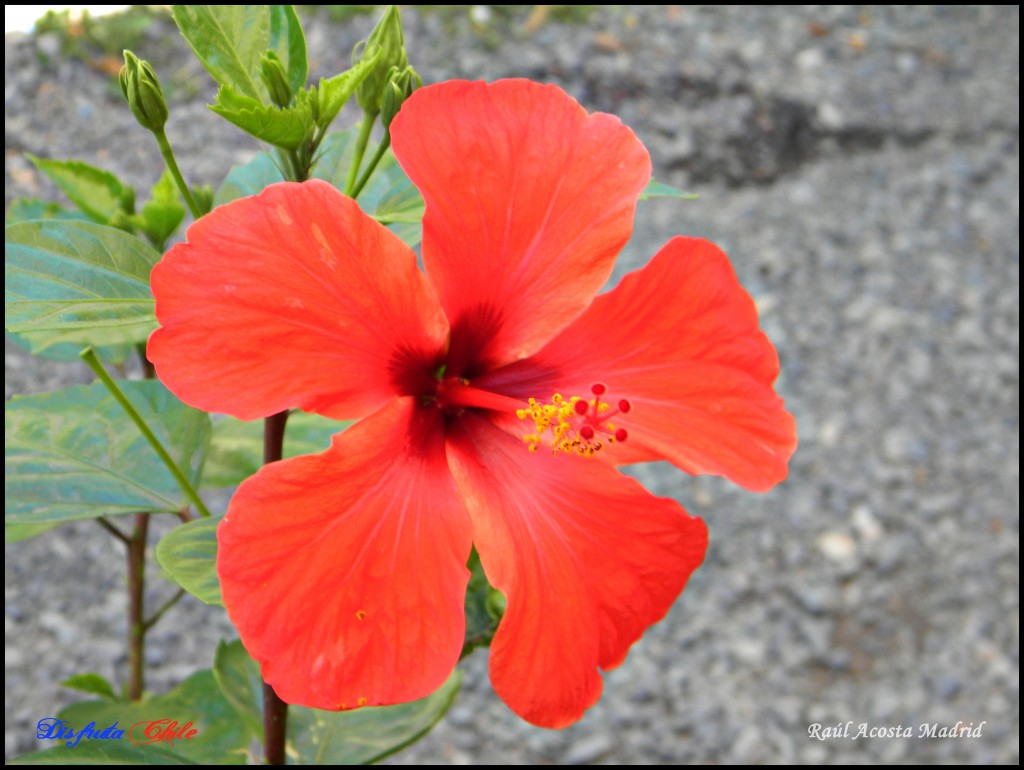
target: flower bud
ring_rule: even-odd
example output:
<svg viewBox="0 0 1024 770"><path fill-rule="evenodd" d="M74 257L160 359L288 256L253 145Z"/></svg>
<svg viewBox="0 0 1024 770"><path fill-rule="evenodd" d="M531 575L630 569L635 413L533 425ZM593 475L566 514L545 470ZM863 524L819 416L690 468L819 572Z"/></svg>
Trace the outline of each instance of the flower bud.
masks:
<svg viewBox="0 0 1024 770"><path fill-rule="evenodd" d="M260 57L260 77L267 88L272 102L277 106L282 108L286 107L292 102L293 92L283 65L276 53L269 50Z"/></svg>
<svg viewBox="0 0 1024 770"><path fill-rule="evenodd" d="M124 50L125 63L119 74L119 82L133 114L142 127L154 132L162 130L168 116L168 109L159 81L153 68L148 62L138 59L130 50Z"/></svg>
<svg viewBox="0 0 1024 770"><path fill-rule="evenodd" d="M404 41L399 10L397 6L391 4L366 41L357 45L353 52L353 64L364 58L372 58L380 52L373 69L360 84L356 91L356 100L364 112L376 116L381 110L381 102L393 68L397 71L404 71L408 65L408 59L404 47Z"/></svg>
<svg viewBox="0 0 1024 770"><path fill-rule="evenodd" d="M392 121L397 114L403 102L418 88L423 86L422 80L418 74L412 67L408 65L403 71L399 72L394 68L381 96L381 122L385 129L389 128Z"/></svg>

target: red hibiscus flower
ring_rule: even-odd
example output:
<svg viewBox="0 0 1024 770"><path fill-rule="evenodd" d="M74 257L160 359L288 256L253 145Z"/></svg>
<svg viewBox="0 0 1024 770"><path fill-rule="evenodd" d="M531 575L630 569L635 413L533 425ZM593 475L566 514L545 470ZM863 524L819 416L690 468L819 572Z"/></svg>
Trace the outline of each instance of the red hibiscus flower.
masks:
<svg viewBox="0 0 1024 770"><path fill-rule="evenodd" d="M456 663L463 643L467 557L475 544L489 580L508 600L490 655L491 680L498 694L523 718L546 727L569 725L600 697L603 670L617 666L647 627L661 619L705 555L706 527L672 500L654 497L615 466L664 458L687 472L723 475L751 490L765 490L783 479L796 440L794 422L772 389L779 362L723 252L706 241L677 237L611 291L596 298L632 228L635 203L651 172L649 155L632 132L609 114L589 114L557 87L514 80L493 83L449 82L419 90L409 99L391 127L395 156L425 199L421 271L411 250L327 183L282 184L219 208L197 222L152 272L159 328L149 340L149 355L164 383L183 400L200 408L254 420L292 407L358 423L336 437L327 452L270 464L240 486L219 529L218 569L227 611L266 679L285 701L329 710L399 702L426 696L444 681Z"/></svg>

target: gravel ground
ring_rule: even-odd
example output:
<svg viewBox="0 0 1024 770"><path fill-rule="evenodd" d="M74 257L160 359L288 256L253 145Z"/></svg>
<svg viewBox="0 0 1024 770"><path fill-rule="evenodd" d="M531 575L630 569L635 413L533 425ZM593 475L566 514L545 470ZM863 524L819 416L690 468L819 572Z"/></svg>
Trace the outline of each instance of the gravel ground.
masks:
<svg viewBox="0 0 1024 770"><path fill-rule="evenodd" d="M638 643L623 666L605 677L605 696L579 724L562 731L544 731L521 722L492 694L483 651L467 660L465 689L443 724L397 760L418 762L1015 763L1019 758L1019 14L1018 8L808 8L784 10L618 6L598 9L584 25L547 24L527 35L517 22L495 47L461 14L405 14L410 57L428 82L453 77L523 76L559 83L591 109L616 112L651 149L657 179L701 193L700 201L645 203L618 273L637 267L675 232L711 237L727 249L744 284L753 292L783 363L779 389L797 418L801 441L787 482L766 495L751 495L717 479L691 479L663 464L636 471L654 493L676 497L711 528L709 557L669 616ZM5 550L5 756L34 748L33 724L75 697L56 683L79 670L124 676L124 589L119 549L94 526L76 524ZM148 137L132 121L108 75L56 54L55 39L6 38L6 196L53 194L20 155L25 151L104 164L134 183L151 183L159 173ZM214 89L204 80L199 94L173 103L169 133L191 176L215 183L254 148L202 106ZM189 600L154 630L148 651L151 689L164 689L211 660L215 640L232 632L218 613ZM5 349L5 395L42 391L89 379L84 367L33 360L8 342ZM317 18L306 23L316 74L336 71L373 21L360 17L341 27ZM190 71L171 26L157 24L138 52L177 78ZM846 723L914 727L913 738L811 740L808 725ZM981 738L919 739L918 726L962 722L983 725ZM170 591L153 579L153 599Z"/></svg>

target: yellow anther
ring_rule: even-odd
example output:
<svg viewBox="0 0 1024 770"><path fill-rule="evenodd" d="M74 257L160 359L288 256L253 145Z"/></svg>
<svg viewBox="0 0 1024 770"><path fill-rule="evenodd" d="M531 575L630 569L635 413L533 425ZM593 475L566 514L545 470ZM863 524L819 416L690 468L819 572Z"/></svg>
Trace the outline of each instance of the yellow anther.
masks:
<svg viewBox="0 0 1024 770"><path fill-rule="evenodd" d="M606 420L630 409L627 400L620 401L620 408L616 409L599 397L605 392L603 388L597 390L595 385L594 396L589 399L579 396L566 397L560 393L553 394L548 402L543 403L534 398L529 398L525 409L516 410L518 419L534 421L535 431L522 436L531 452L535 452L541 443L546 440L553 453L562 452L588 457L592 456L606 444L625 440L625 431L616 429ZM549 431L551 436L547 439L542 438Z"/></svg>

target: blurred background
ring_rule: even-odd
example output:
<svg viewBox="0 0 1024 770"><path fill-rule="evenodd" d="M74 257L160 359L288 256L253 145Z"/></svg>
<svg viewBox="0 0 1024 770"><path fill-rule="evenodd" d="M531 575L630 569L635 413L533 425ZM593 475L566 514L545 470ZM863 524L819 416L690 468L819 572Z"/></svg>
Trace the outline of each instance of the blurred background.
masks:
<svg viewBox="0 0 1024 770"><path fill-rule="evenodd" d="M559 84L591 110L614 112L636 131L652 154L656 179L700 194L697 201L654 200L640 204L635 231L612 280L639 266L676 233L709 237L727 250L781 356L780 391L797 420L801 440L787 481L764 496L747 493L718 478L691 478L664 464L634 471L654 493L673 497L710 526L709 556L667 618L648 632L619 669L606 674L604 698L577 725L559 732L533 728L512 715L489 688L486 650L465 661L465 687L445 721L426 739L391 761L455 763L661 763L1018 762L1019 752L1019 8L1013 7L729 9L674 6L403 6L409 59L428 83L449 78L525 77ZM85 159L147 189L162 171L152 139L131 117L115 81L124 46L154 63L170 102L169 136L190 181L216 183L258 147L204 107L216 90L162 9L141 8L102 20L47 16L32 34L8 34L5 43L5 197L60 198L22 154ZM120 547L90 522L79 522L5 549L5 757L35 749L34 724L78 697L58 684L70 674L93 670L118 681L126 675L123 558ZM233 636L221 612L187 598L148 636L149 689L162 692L211 662L216 640ZM315 77L340 71L381 12L374 6L300 6ZM5 347L5 396L49 390L92 379L85 366L32 359L8 340ZM913 738L813 740L808 728L848 722L913 728ZM983 725L980 737L918 739L920 724L954 725ZM149 591L156 601L172 592L152 567Z"/></svg>

